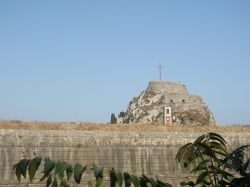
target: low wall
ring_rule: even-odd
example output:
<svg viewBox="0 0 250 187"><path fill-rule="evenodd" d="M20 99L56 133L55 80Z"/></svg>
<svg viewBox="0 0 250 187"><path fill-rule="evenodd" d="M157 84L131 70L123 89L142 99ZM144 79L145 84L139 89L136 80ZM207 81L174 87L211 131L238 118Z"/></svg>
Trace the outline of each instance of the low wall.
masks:
<svg viewBox="0 0 250 187"><path fill-rule="evenodd" d="M85 132L79 131L70 131L16 130L4 130L0 129L0 186L40 186L37 184L29 184L29 182L24 180L19 184L16 179L12 170L13 165L23 158L31 158L35 152L38 156L48 156L54 160L67 161L71 163L79 163L90 166L94 163L99 166L104 166L106 174L112 166L117 170L125 171L137 175L145 174L149 176L154 176L158 175L160 179L177 186L185 174L185 170L181 169L175 160L175 156L180 146L186 143L191 142L202 134L198 133L164 132L165 133L155 132L123 132L89 131ZM237 146L250 143L250 133L230 133L225 134L221 133L231 147ZM94 177L84 173L83 177L84 183ZM40 175L37 176L36 180L38 180ZM74 183L73 186L79 186ZM40 183L42 187L45 185Z"/></svg>

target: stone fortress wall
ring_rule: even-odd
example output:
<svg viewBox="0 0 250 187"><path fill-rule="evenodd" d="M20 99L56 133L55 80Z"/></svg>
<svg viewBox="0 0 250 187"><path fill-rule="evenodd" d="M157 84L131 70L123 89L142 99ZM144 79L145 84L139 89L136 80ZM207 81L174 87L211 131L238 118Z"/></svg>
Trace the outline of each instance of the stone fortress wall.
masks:
<svg viewBox="0 0 250 187"><path fill-rule="evenodd" d="M128 107L127 114L125 118L126 123L163 123L163 119L164 117L162 113L164 107L170 107L173 113L172 117L174 123L179 124L185 124L208 125L215 125L215 121L213 116L211 112L210 112L206 103L204 103L201 97L194 95L190 95L187 90L186 86L180 83L175 83L164 81L150 81L146 90L142 92L139 96L134 98L130 103Z"/></svg>
<svg viewBox="0 0 250 187"><path fill-rule="evenodd" d="M163 81L150 81L148 86L147 89L148 91L157 93L158 92L162 92L160 91L164 90L164 92L168 94L175 93L179 93L181 95L189 95L188 90L187 92L186 86L180 83L176 83Z"/></svg>
<svg viewBox="0 0 250 187"><path fill-rule="evenodd" d="M188 103L187 107L192 107L193 105L194 109L196 105L206 105L203 101L201 97L199 96L194 95L190 95L185 85L180 83L176 83L159 81L151 81L148 86L147 91L153 92L156 93L162 93L161 102L163 104L171 104L175 103L176 104L180 104L184 105L184 104ZM200 107L201 106L197 106L196 108Z"/></svg>
<svg viewBox="0 0 250 187"><path fill-rule="evenodd" d="M80 131L27 130L0 130L0 186L8 187L27 186L45 186L44 183L37 184L31 184L27 181L22 180L21 184L18 183L12 170L13 165L23 158L31 158L35 152L38 156L48 156L54 160L67 161L71 163L79 163L90 166L93 163L106 168L104 176L108 176L108 170L113 167L117 170L129 172L136 175L146 174L148 176L157 176L162 180L167 181L175 186L179 186L179 182L185 175L186 171L181 168L176 162L175 157L179 147L184 144L194 141L201 133L161 132L124 132L92 131L78 132ZM230 147L234 147L250 143L250 133L221 133L226 140ZM84 185L90 179L94 179L92 174L88 173L83 175ZM41 177L41 173L36 179L36 181ZM108 181L108 177L104 179ZM79 186L75 184L72 186Z"/></svg>

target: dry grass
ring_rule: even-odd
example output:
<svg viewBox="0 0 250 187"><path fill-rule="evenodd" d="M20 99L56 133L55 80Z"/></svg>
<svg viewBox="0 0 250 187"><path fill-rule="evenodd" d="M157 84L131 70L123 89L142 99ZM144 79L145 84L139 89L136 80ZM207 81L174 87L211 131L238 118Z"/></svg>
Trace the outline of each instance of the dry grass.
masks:
<svg viewBox="0 0 250 187"><path fill-rule="evenodd" d="M49 122L24 122L17 120L13 120L11 121L0 121L0 129L12 129L35 130L62 130L85 131L118 131L122 132L126 131L143 132L141 131L148 132L215 132L219 133L226 132L246 132L250 133L250 125L241 125L221 126L191 126L193 125L187 126L188 125L182 126L178 125L166 126L161 126L153 124L138 125L117 125L105 124L85 123L73 122L69 123Z"/></svg>

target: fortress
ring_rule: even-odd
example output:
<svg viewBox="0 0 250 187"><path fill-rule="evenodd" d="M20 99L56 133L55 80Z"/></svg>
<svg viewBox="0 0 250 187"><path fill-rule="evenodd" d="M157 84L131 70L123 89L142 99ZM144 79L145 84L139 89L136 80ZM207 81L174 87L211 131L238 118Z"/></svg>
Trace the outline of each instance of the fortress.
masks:
<svg viewBox="0 0 250 187"><path fill-rule="evenodd" d="M175 83L163 81L151 81L148 86L146 90L141 93L138 97L134 97L132 101L129 104L127 112L123 122L128 123L155 123L168 125L173 123L187 125L185 124L202 125L215 125L215 121L212 113L208 108L207 104L203 102L202 98L198 96L189 94L186 88L186 86L180 83Z"/></svg>
<svg viewBox="0 0 250 187"><path fill-rule="evenodd" d="M39 156L49 157L56 161L66 161L73 164L78 163L86 165L90 168L94 162L100 167L105 167L104 174L106 182L108 181L109 171L112 167L119 171L125 171L138 176L144 174L150 177L154 177L157 175L159 179L170 183L174 186L179 186L180 181L188 174L188 171L180 167L175 158L177 152L179 147L189 142L192 142L203 133L179 132L131 132L127 131L123 132L95 131L50 130L26 130L0 129L0 187L45 187L44 182L38 182L43 174L39 171L34 183L30 183L28 179L26 180L22 179L21 183L18 182L12 169L14 164L21 159L26 158L31 159L35 153ZM220 133L226 140L230 151L236 147L250 143L250 133L226 133ZM87 180L95 180L92 172L83 174L83 183L80 185L73 183L71 187L87 186ZM104 187L109 186L108 183Z"/></svg>

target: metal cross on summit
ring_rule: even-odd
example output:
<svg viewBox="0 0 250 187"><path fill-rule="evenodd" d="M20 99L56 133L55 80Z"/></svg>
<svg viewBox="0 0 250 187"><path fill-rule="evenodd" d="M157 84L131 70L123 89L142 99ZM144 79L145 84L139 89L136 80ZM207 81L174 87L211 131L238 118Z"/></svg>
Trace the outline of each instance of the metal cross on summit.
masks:
<svg viewBox="0 0 250 187"><path fill-rule="evenodd" d="M156 67L159 68L159 80L163 79L162 78L162 69L165 67L163 66L160 64L158 64L160 65Z"/></svg>

